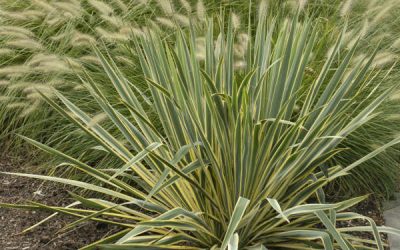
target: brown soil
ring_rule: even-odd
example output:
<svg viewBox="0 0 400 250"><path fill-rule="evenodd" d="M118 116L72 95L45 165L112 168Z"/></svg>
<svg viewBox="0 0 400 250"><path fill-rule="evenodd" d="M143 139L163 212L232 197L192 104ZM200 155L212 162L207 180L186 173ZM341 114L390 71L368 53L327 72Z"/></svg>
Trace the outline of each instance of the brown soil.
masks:
<svg viewBox="0 0 400 250"><path fill-rule="evenodd" d="M83 224L81 226L65 232L57 232L63 227L74 220L74 218L64 216L57 216L48 221L31 231L20 235L23 230L47 217L51 212L21 210L23 209L10 209L0 208L0 249L5 250L55 250L77 249L95 241L118 229L109 227L108 225L91 222ZM51 205L66 205L72 203L65 188L45 185L40 181L7 175L0 174L0 203L23 203L27 200L35 201ZM5 158L0 159L0 172L32 172L32 169L28 169L19 165L10 164Z"/></svg>
<svg viewBox="0 0 400 250"><path fill-rule="evenodd" d="M366 200L358 204L354 207L350 209L350 211L358 213L371 218L374 220L377 226L381 226L384 225L383 211L382 209L381 202L377 199L372 196ZM343 225L337 225L339 226L371 226L368 222L364 220L354 220L349 222L343 222L342 221ZM358 232L356 233L352 233L362 238L374 240L374 236L370 233L362 232ZM387 234L381 234L382 239L386 244L388 239Z"/></svg>

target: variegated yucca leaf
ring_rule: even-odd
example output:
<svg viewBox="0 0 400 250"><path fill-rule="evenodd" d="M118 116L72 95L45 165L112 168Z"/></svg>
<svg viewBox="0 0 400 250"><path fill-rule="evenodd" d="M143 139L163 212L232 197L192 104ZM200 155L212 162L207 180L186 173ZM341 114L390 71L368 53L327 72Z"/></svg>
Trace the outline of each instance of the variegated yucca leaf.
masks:
<svg viewBox="0 0 400 250"><path fill-rule="evenodd" d="M111 59L97 51L98 56L123 105L131 112L123 115L110 103L94 81L88 78L86 84L93 98L123 136L125 141L118 140L99 124L90 125L91 118L87 114L61 94L57 95L61 104L43 95L49 104L95 140L102 149L120 159L122 165L103 168L95 168L38 142L28 139L33 144L66 162L65 166L70 166L97 180L99 184L53 177L28 174L8 173L15 175L55 181L102 194L101 198L89 198L71 194L76 202L67 207L53 207L40 204L18 205L3 204L2 206L49 210L78 217L78 221L66 227L89 220L106 222L120 226L121 231L84 248L121 249L321 249L353 249L367 247L364 240L347 233L353 229L337 227L336 221L364 218L370 223L370 227L353 227L357 231L371 231L375 240L368 243L379 249L384 249L379 232L400 234L399 230L376 226L373 221L357 214L344 211L366 197L359 197L332 204L325 202L322 187L337 177L351 174L351 170L391 146L400 142L398 138L368 154L351 165L327 167L327 161L341 150L338 146L352 132L374 117L378 106L385 100L390 90L376 97L372 94L361 103L354 101L369 84L368 70L371 66L375 52L350 69L350 63L358 42L349 50L342 49L342 37L339 37L333 50L315 81L307 82L305 75L318 35L318 29L306 17L303 21L293 18L282 24L269 19L261 12L255 32L249 29L249 37L254 37L249 43L245 57L246 67L236 67L233 46L236 34L231 20L215 28L210 20L205 38L204 62L196 57L196 31L179 32L173 45L151 31L133 43L151 94L151 107L157 115L157 121L150 119L148 111L142 105L141 98ZM160 121L162 129L157 129L155 123Z"/></svg>

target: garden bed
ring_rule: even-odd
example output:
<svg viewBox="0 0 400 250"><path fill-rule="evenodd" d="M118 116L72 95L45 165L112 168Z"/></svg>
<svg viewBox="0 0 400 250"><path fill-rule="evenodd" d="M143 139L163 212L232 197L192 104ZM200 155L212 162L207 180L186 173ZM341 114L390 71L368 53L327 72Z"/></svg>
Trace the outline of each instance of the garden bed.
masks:
<svg viewBox="0 0 400 250"><path fill-rule="evenodd" d="M40 211L17 210L0 208L0 249L10 250L60 249L76 249L95 241L118 229L113 229L104 224L91 222L83 224L71 230L64 232L58 232L61 228L74 220L74 218L66 216L58 216L43 224L28 233L20 234L23 230L45 218L51 213ZM25 178L6 175L0 175L0 203L22 203L27 200L41 202L51 205L64 206L72 202L69 198L67 191L63 187L58 187L53 184L44 185L42 181ZM372 197L351 209L350 210L371 217L379 225L383 225L384 221L380 203L379 201ZM19 164L14 164L4 158L0 163L0 172L31 172L35 170ZM341 226L367 225L361 221L354 221L352 222L344 222ZM368 239L373 239L370 234L365 233L359 236ZM382 237L386 243L386 234Z"/></svg>
<svg viewBox="0 0 400 250"><path fill-rule="evenodd" d="M53 249L61 250L64 249L76 249L93 242L114 231L108 225L92 222L81 225L65 232L58 232L61 228L74 220L74 218L63 216L58 216L43 224L30 232L24 234L20 234L23 230L45 218L51 213L36 211L20 210L0 208L0 249L5 250L31 250L42 249L40 250ZM31 200L48 204L62 206L72 202L68 199L68 194L63 188L54 186L44 186L42 182L31 179L4 175L0 175L0 203L22 203L26 200ZM0 164L0 171L25 172L33 171L25 166L12 164L3 160Z"/></svg>

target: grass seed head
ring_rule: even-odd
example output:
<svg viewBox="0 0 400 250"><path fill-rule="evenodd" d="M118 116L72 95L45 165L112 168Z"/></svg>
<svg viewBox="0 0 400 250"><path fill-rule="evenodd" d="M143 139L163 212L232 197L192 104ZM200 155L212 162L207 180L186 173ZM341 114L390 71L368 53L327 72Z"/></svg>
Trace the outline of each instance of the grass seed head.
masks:
<svg viewBox="0 0 400 250"><path fill-rule="evenodd" d="M202 0L198 0L196 6L196 10L197 16L200 21L205 21L206 19L206 9Z"/></svg>
<svg viewBox="0 0 400 250"><path fill-rule="evenodd" d="M40 100L36 100L22 111L19 116L23 118L37 110L39 107L41 102Z"/></svg>
<svg viewBox="0 0 400 250"><path fill-rule="evenodd" d="M174 29L176 27L175 23L170 20L170 19L162 17L158 17L157 16L156 21L159 23L164 26L168 28Z"/></svg>
<svg viewBox="0 0 400 250"><path fill-rule="evenodd" d="M8 86L10 83L10 81L6 80L0 80L0 85L1 87Z"/></svg>
<svg viewBox="0 0 400 250"><path fill-rule="evenodd" d="M16 52L14 50L7 48L0 48L0 56L5 56L12 55Z"/></svg>
<svg viewBox="0 0 400 250"><path fill-rule="evenodd" d="M5 44L10 47L18 49L36 50L40 50L39 51L44 49L43 45L39 42L35 40L31 39L14 39L16 40L7 41Z"/></svg>
<svg viewBox="0 0 400 250"><path fill-rule="evenodd" d="M12 32L19 33L23 34L28 37L35 37L35 34L31 31L25 28L19 26L7 25L0 25L0 30L3 31L7 31Z"/></svg>
<svg viewBox="0 0 400 250"><path fill-rule="evenodd" d="M122 25L123 27L124 22L123 21L119 16L111 15L102 14L100 17L105 21L115 27L120 28Z"/></svg>
<svg viewBox="0 0 400 250"><path fill-rule="evenodd" d="M303 10L305 7L307 3L307 0L299 0L299 8L298 6L299 10Z"/></svg>
<svg viewBox="0 0 400 250"><path fill-rule="evenodd" d="M96 0L88 0L88 3L94 8L101 13L105 15L110 15L114 13L114 9L109 5L102 1Z"/></svg>
<svg viewBox="0 0 400 250"><path fill-rule="evenodd" d="M5 106L9 109L12 109L23 108L27 106L28 105L24 102L12 102L14 103L10 103Z"/></svg>
<svg viewBox="0 0 400 250"><path fill-rule="evenodd" d="M100 113L93 116L93 117L87 125L88 128L92 128L96 125L105 120L109 117L108 116L106 113Z"/></svg>
<svg viewBox="0 0 400 250"><path fill-rule="evenodd" d="M393 53L387 52L380 52L382 53L378 53L375 58L373 64L374 67L382 67L387 65L388 64L392 63L397 59L397 55Z"/></svg>
<svg viewBox="0 0 400 250"><path fill-rule="evenodd" d="M45 0L31 0L33 5L39 9L45 10L46 12L51 13L55 12L58 10L48 2Z"/></svg>
<svg viewBox="0 0 400 250"><path fill-rule="evenodd" d="M13 65L11 66L7 66L0 68L0 76L11 76L25 74L31 71L31 68L25 65Z"/></svg>
<svg viewBox="0 0 400 250"><path fill-rule="evenodd" d="M235 30L239 29L240 27L240 18L237 14L233 13L232 13L231 17L232 21L232 25Z"/></svg>
<svg viewBox="0 0 400 250"><path fill-rule="evenodd" d="M130 37L142 37L144 36L144 32L139 28L132 26L123 26L119 31L120 34Z"/></svg>
<svg viewBox="0 0 400 250"><path fill-rule="evenodd" d="M346 0L345 3L344 1L340 10L340 16L344 17L349 15L350 13L353 2L353 0Z"/></svg>
<svg viewBox="0 0 400 250"><path fill-rule="evenodd" d="M189 15L192 11L192 8L190 3L186 0L180 0L180 2L182 6Z"/></svg>
<svg viewBox="0 0 400 250"><path fill-rule="evenodd" d="M121 0L112 0L115 5L118 6L119 9L124 12L128 9L128 6Z"/></svg>
<svg viewBox="0 0 400 250"><path fill-rule="evenodd" d="M80 17L82 14L82 8L79 1L74 1L72 2L58 2L54 3L54 7L55 6L64 13L64 16L67 13L71 14L67 16L72 17Z"/></svg>
<svg viewBox="0 0 400 250"><path fill-rule="evenodd" d="M70 44L75 47L86 46L91 46L92 44L96 44L96 39L92 36L91 35L82 33L78 31L75 31L72 36L71 41L70 39Z"/></svg>
<svg viewBox="0 0 400 250"><path fill-rule="evenodd" d="M190 25L190 21L188 17L184 15L176 13L176 14L173 15L174 18L179 25L183 27L188 27Z"/></svg>
<svg viewBox="0 0 400 250"><path fill-rule="evenodd" d="M157 0L157 2L161 10L167 15L171 15L175 13L174 7L172 1L168 0Z"/></svg>

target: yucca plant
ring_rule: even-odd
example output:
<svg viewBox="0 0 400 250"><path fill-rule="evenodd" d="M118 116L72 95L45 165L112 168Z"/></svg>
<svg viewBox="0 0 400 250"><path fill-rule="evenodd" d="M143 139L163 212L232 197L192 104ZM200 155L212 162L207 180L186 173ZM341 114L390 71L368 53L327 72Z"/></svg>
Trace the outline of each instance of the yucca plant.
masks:
<svg viewBox="0 0 400 250"><path fill-rule="evenodd" d="M205 56L199 58L196 49L196 32L179 32L174 45L167 43L157 34L151 32L135 41L133 46L137 54L151 94L151 99L137 93L112 60L97 52L104 69L119 95L122 105L129 109L131 115L125 116L109 103L106 97L88 76L85 82L92 96L125 139L120 141L98 124L91 124L92 118L61 94L57 94L62 106L42 93L49 104L95 140L99 148L124 162L120 165L92 166L36 141L26 138L30 143L63 160L61 167L73 168L98 181L94 183L31 174L9 173L15 175L52 181L99 193L101 197L90 198L71 193L76 202L64 207L54 207L32 202L26 205L1 204L1 206L49 210L76 216L80 219L65 227L69 228L88 220L100 221L121 226L121 231L84 248L123 249L272 249L282 248L291 249L319 248L332 249L383 248L380 232L400 234L399 230L376 226L372 219L345 210L366 197L359 197L336 203L327 203L322 188L337 177L350 174L353 169L388 148L400 142L399 137L348 165L328 167L327 162L342 149L337 147L352 132L376 116L375 111L390 93L390 89L376 97L374 93L378 88L369 70L376 51L349 70L349 63L355 51L357 43L348 51L343 50L340 37L316 80L307 83L307 69L318 35L316 26L306 19L300 22L296 17L281 24L268 19L262 10L254 36L249 31L246 58L238 59L233 51L236 33L231 20L220 24L220 34L215 38L213 22L209 22L205 42ZM336 227L336 221L366 219L371 226ZM143 108L142 99L154 109L162 128L156 128L155 121L148 118L148 110ZM373 234L375 241L358 238L350 233L355 231L367 231ZM360 101L358 97L366 90L370 90L370 95Z"/></svg>

